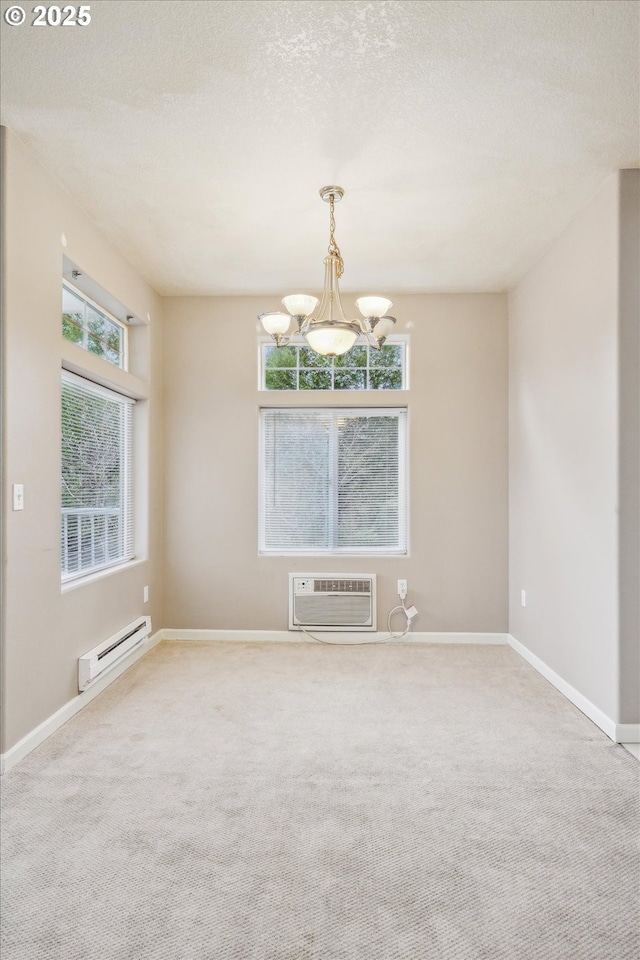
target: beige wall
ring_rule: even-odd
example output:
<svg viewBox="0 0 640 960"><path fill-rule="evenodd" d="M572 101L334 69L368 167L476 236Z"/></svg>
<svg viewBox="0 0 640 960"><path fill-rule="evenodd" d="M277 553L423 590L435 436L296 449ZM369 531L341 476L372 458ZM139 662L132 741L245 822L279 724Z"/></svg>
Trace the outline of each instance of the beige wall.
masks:
<svg viewBox="0 0 640 960"><path fill-rule="evenodd" d="M619 446L620 453L619 476L620 662L620 723L640 723L640 283L638 267L640 263L640 169L620 171L620 188L619 211L620 218L619 265Z"/></svg>
<svg viewBox="0 0 640 960"><path fill-rule="evenodd" d="M396 603L396 578L408 578L410 599L421 612L414 629L425 631L507 631L507 372L506 295L399 295L393 298L399 333L410 333L411 367L410 390L405 394L338 394L328 397L258 393L256 314L279 307L274 297L170 298L165 303L165 443L167 452L165 482L165 625L182 628L287 629L287 575L288 571L375 572L379 575L378 625L384 629L388 609ZM371 404L408 405L410 425L410 556L405 558L259 558L257 551L258 410L261 404L308 403L350 404L364 399Z"/></svg>
<svg viewBox="0 0 640 960"><path fill-rule="evenodd" d="M3 350L3 518L5 554L3 560L3 685L2 690L3 752L77 694L77 657L144 612L152 615L154 629L162 626L161 556L161 300L95 228L71 198L50 181L14 134L3 130L4 175ZM83 367L142 397L149 426L150 465L148 511L144 519L148 534L142 562L65 591L61 591L59 551L60 503L60 379L62 359L78 369ZM150 313L150 325L135 330L137 376L127 376L63 340L60 332L62 258L64 253L145 323ZM11 511L11 484L24 483L25 507L23 512ZM150 586L150 603L143 605L143 585ZM63 232L69 242L65 250L60 242Z"/></svg>
<svg viewBox="0 0 640 960"><path fill-rule="evenodd" d="M510 395L510 633L615 722L638 722L637 684L627 679L627 709L622 714L619 686L632 647L637 650L637 634L621 643L618 602L619 578L618 497L619 357L620 176L615 174L513 291L509 299ZM634 328L637 358L637 313L626 321ZM520 589L527 590L527 608L520 606ZM637 287L637 259L632 269Z"/></svg>

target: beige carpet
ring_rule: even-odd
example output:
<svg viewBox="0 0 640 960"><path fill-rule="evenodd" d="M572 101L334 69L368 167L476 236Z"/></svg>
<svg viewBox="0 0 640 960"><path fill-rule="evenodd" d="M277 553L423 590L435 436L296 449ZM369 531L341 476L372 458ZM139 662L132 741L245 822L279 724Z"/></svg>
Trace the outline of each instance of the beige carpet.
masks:
<svg viewBox="0 0 640 960"><path fill-rule="evenodd" d="M638 765L507 647L392 645L365 647L257 644L163 643L3 779L3 960L507 960L637 960L640 950L638 924Z"/></svg>

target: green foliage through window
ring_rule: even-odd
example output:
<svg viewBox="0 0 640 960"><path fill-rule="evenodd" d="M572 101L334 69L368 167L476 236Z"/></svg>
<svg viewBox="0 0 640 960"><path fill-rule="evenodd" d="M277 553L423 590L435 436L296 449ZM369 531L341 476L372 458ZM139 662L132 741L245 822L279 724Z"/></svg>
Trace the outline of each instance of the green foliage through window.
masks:
<svg viewBox="0 0 640 960"><path fill-rule="evenodd" d="M125 328L119 323L100 310L67 285L63 283L62 322L62 333L63 337L118 367L124 367L125 342Z"/></svg>
<svg viewBox="0 0 640 960"><path fill-rule="evenodd" d="M367 345L358 345L342 356L331 358L319 355L303 344L291 344L279 348L268 343L262 346L263 389L295 391L304 390L402 390L405 385L405 345L401 343L386 343L379 351Z"/></svg>

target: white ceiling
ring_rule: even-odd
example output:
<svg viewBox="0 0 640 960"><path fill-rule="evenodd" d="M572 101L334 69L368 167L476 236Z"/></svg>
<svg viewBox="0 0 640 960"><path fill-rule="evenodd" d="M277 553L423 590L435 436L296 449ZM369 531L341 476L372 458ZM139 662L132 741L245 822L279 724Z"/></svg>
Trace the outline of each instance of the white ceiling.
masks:
<svg viewBox="0 0 640 960"><path fill-rule="evenodd" d="M518 279L614 169L638 165L638 37L640 6L631 0L236 0L90 0L92 23L85 27L2 27L2 122L17 133L158 291L165 294L281 293L318 290L327 241L328 209L317 194L323 184L336 183L346 188L345 200L336 208L337 236L345 261L344 289L374 292L502 290Z"/></svg>

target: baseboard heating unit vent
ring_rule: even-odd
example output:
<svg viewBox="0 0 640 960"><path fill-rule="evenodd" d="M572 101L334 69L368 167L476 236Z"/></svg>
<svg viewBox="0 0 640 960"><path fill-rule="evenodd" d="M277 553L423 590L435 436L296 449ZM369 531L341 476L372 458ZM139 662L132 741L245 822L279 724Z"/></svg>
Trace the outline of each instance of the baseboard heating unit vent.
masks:
<svg viewBox="0 0 640 960"><path fill-rule="evenodd" d="M289 630L301 630L301 625L308 629L318 631L376 631L376 574L341 574L337 576L329 574L289 574Z"/></svg>
<svg viewBox="0 0 640 960"><path fill-rule="evenodd" d="M151 634L151 622L150 617L140 617L78 659L78 687L81 692L108 670L114 666Z"/></svg>

